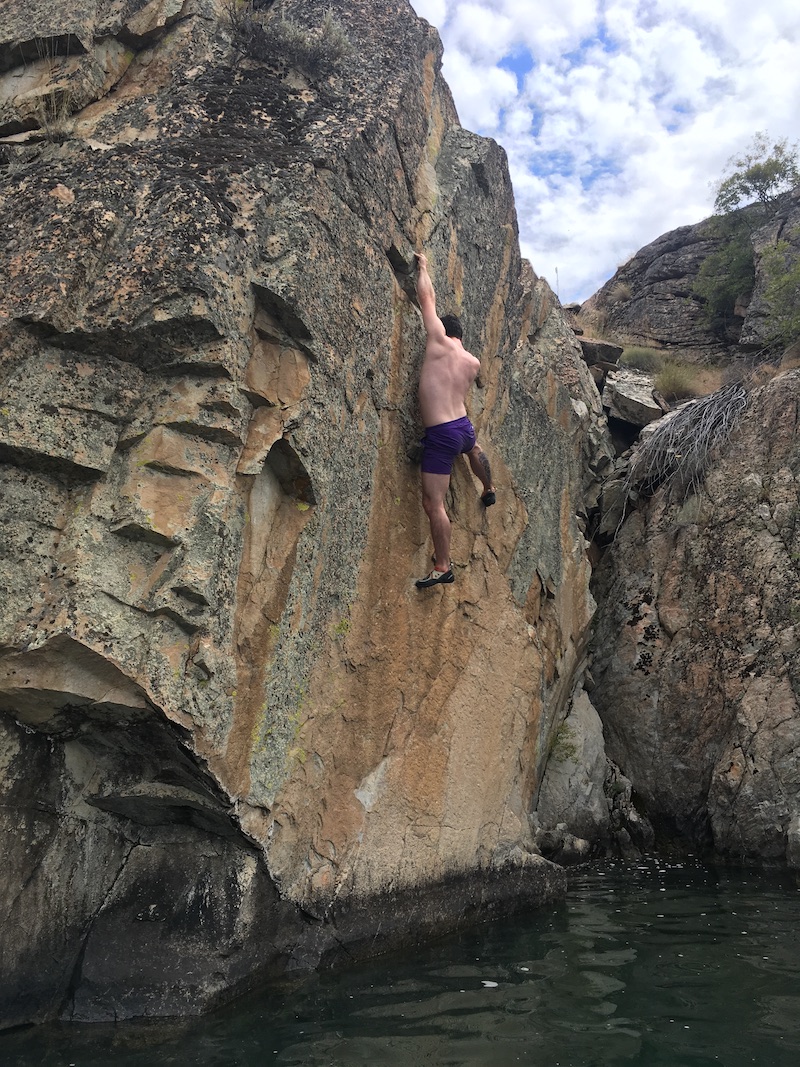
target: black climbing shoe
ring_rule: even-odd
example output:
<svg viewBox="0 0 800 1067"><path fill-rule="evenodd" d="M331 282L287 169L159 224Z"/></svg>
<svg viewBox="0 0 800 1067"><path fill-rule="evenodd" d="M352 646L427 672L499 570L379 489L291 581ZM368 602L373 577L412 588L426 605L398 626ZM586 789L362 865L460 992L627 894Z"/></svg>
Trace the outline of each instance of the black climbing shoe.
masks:
<svg viewBox="0 0 800 1067"><path fill-rule="evenodd" d="M488 489L481 497L481 501L486 508L493 505L496 503L496 495L494 491Z"/></svg>
<svg viewBox="0 0 800 1067"><path fill-rule="evenodd" d="M426 588L440 584L449 584L454 582L454 576L451 566L447 571L443 572L433 569L427 577L417 580L415 584L417 588Z"/></svg>

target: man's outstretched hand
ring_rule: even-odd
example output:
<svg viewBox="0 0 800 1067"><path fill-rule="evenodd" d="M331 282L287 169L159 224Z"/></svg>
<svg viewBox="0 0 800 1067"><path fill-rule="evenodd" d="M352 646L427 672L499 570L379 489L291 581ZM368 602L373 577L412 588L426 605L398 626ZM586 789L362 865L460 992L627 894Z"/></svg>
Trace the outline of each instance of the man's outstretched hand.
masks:
<svg viewBox="0 0 800 1067"><path fill-rule="evenodd" d="M427 259L424 253L415 252L414 255L416 260L417 270L427 270Z"/></svg>

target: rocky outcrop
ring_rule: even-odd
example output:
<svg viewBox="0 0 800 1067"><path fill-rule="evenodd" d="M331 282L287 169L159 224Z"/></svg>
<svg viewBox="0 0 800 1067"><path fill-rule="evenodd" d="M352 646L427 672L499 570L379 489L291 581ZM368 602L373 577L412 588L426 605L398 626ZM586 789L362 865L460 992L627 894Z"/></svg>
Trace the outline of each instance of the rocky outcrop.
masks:
<svg viewBox="0 0 800 1067"><path fill-rule="evenodd" d="M705 222L694 226L684 226L663 235L640 250L616 271L614 276L581 306L575 320L584 329L591 329L622 342L647 346L683 349L700 354L715 354L728 349L706 326L700 301L693 296L693 284L702 263L718 245Z"/></svg>
<svg viewBox="0 0 800 1067"><path fill-rule="evenodd" d="M800 189L778 198L764 221L755 223L752 241L755 264L755 285L753 291L741 294L726 337L709 328L701 298L695 293L695 281L705 259L720 247L721 240L708 220L668 232L638 251L576 313L576 323L581 330L592 330L621 342L668 349L698 360L716 359L737 354L740 345L747 349L760 349L766 342L765 319L768 309L764 294L767 279L761 265L763 253L780 239L789 242L791 259L800 256ZM742 210L758 216L764 211L759 204Z"/></svg>
<svg viewBox="0 0 800 1067"><path fill-rule="evenodd" d="M199 1012L267 970L312 966L335 951L380 951L395 936L461 922L482 908L544 901L564 891L563 873L537 855L529 818L551 746L584 663L592 602L584 530L611 455L598 394L555 297L520 258L513 201L503 150L461 128L441 73L438 35L402 2L346 1L330 17L328 0L287 0L253 11L216 0L86 0L67 9L44 0L30 9L4 4L0 45L3 190L0 202L0 476L3 480L0 653L0 817L5 841L2 1021L109 1018ZM431 548L410 453L419 433L414 393L424 337L410 273L414 247L426 247L442 308L461 312L468 344L484 365L470 408L498 484L498 505L484 511L466 465L452 479L456 585L419 594L412 580L428 569Z"/></svg>
<svg viewBox="0 0 800 1067"><path fill-rule="evenodd" d="M560 863L586 861L598 847L608 846L610 839L610 811L604 791L608 770L601 721L586 692L581 687L574 695L568 714L553 738L546 769L532 820L537 832L537 844L544 854Z"/></svg>
<svg viewBox="0 0 800 1067"><path fill-rule="evenodd" d="M589 368L591 374L601 393L609 373L616 371L623 351L622 347L601 340L580 336L583 330L574 323L574 319L570 318L574 329L579 338L579 342L584 360Z"/></svg>
<svg viewBox="0 0 800 1067"><path fill-rule="evenodd" d="M608 377L602 393L602 403L610 416L640 429L657 420L665 413L664 408L655 397L652 377L646 374L628 369L616 371Z"/></svg>
<svg viewBox="0 0 800 1067"><path fill-rule="evenodd" d="M531 817L537 846L543 855L562 865L581 864L598 855L611 855L635 859L654 846L654 832L648 819L639 812L633 798L632 783L607 756L602 722L583 683L593 686L593 680L588 671L581 685L575 692L567 715L552 740L545 771L534 811Z"/></svg>
<svg viewBox="0 0 800 1067"><path fill-rule="evenodd" d="M791 371L753 392L739 426L725 444L720 443L699 486L662 484L648 502L641 497L598 567L594 589L600 605L593 643L593 701L602 718L608 753L630 780L640 809L650 818L662 840L672 838L731 857L798 865L797 828L800 824L800 781L796 753L800 740L800 664L797 609L800 588L797 565L800 554L800 453L797 432L800 403L800 374ZM697 442L688 436L684 443L689 452Z"/></svg>

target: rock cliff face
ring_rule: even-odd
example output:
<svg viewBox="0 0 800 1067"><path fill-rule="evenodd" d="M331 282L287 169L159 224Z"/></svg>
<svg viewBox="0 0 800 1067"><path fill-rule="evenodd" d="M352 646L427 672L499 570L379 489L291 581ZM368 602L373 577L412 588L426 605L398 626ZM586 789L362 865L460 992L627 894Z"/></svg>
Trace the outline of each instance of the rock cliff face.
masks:
<svg viewBox="0 0 800 1067"><path fill-rule="evenodd" d="M753 350L762 347L766 341L764 323L767 307L764 297L766 279L761 263L763 253L780 239L790 245L789 259L800 257L800 189L779 198L763 222L756 227L752 237L755 266L755 284L752 293L742 293L730 335L722 338L708 328L701 303L694 293L694 284L703 261L720 246L720 240L709 226L709 219L695 225L680 227L661 236L640 250L596 293L580 307L576 322L588 329L595 329L625 342L672 349L700 359L728 356L737 352L740 345ZM761 207L742 209L746 211L761 211Z"/></svg>
<svg viewBox="0 0 800 1067"><path fill-rule="evenodd" d="M4 840L3 1022L53 1017L91 1019L197 1012L266 969L312 965L340 944L459 918L510 899L541 901L564 889L560 871L534 853L530 817L550 747L582 667L593 606L582 525L609 457L598 394L553 295L521 259L504 152L461 128L440 71L441 42L404 0L346 0L330 21L328 0L263 3L256 24L223 0L92 0L24 5L0 3L0 124L3 182L0 200L0 475L3 479L0 648L0 819ZM468 346L484 363L470 409L495 473L499 504L485 512L465 465L452 478L456 585L419 594L412 580L428 569L431 547L410 452L419 434L414 394L424 338L410 271L414 247L427 248L441 308L462 313Z"/></svg>
<svg viewBox="0 0 800 1067"><path fill-rule="evenodd" d="M698 492L673 500L664 486L627 519L598 568L595 590L599 605L592 672L597 683L591 694L603 722L608 753L630 780L639 805L661 834L732 857L800 865L800 703L799 579L800 539L800 448L798 444L800 373L793 370L753 392L738 429L716 455Z"/></svg>
<svg viewBox="0 0 800 1067"><path fill-rule="evenodd" d="M703 261L718 245L702 223L696 226L684 226L663 235L640 250L627 262L619 268L613 277L582 305L576 321L584 327L629 343L680 348L705 354L728 350L705 326L700 303L692 297L693 284Z"/></svg>

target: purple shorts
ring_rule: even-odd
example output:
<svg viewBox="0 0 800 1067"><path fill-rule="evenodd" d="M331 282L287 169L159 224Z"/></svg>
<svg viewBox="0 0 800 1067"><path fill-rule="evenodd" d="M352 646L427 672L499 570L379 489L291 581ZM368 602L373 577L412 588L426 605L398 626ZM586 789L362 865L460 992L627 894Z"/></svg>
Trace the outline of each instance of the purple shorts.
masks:
<svg viewBox="0 0 800 1067"><path fill-rule="evenodd" d="M422 440L423 450L421 469L426 473L451 475L453 463L458 454L471 451L476 442L476 435L470 419L466 416L459 419L426 428L425 435Z"/></svg>

